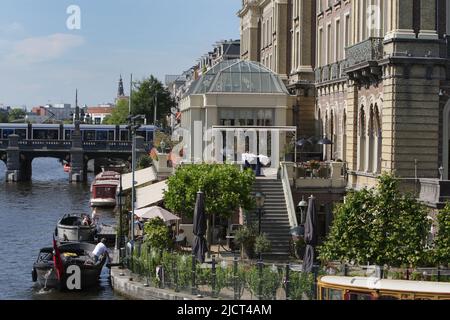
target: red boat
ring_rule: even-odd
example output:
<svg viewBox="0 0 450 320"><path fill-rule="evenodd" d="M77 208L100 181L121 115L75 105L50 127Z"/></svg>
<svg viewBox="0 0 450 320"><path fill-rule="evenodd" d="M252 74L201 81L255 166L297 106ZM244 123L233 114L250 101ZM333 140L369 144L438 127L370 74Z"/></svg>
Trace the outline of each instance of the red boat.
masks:
<svg viewBox="0 0 450 320"><path fill-rule="evenodd" d="M120 174L113 172L103 172L97 175L91 186L91 199L90 203L92 207L114 207L116 204L116 196L117 190L119 186L120 180Z"/></svg>

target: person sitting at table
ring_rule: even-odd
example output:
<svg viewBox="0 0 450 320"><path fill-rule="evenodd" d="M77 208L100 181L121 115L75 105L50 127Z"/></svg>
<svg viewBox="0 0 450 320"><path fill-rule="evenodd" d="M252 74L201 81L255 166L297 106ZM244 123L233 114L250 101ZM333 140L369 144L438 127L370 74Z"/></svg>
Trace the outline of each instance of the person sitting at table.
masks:
<svg viewBox="0 0 450 320"><path fill-rule="evenodd" d="M175 239L175 242L178 247L186 246L187 241L186 240L186 234L185 234L183 229L180 229L178 234Z"/></svg>

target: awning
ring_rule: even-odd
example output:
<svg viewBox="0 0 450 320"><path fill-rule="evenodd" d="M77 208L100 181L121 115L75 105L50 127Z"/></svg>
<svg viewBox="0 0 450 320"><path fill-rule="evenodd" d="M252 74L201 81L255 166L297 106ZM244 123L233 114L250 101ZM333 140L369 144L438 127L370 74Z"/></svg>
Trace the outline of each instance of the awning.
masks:
<svg viewBox="0 0 450 320"><path fill-rule="evenodd" d="M164 190L167 190L167 181L163 181L145 187L136 189L136 208L139 209L147 207L158 203L163 200L164 196Z"/></svg>
<svg viewBox="0 0 450 320"><path fill-rule="evenodd" d="M153 167L151 167L144 169L135 171L135 175L136 187L147 183L156 181L157 177L155 171ZM128 173L123 175L122 176L122 187L124 191L128 190L132 188L132 173Z"/></svg>

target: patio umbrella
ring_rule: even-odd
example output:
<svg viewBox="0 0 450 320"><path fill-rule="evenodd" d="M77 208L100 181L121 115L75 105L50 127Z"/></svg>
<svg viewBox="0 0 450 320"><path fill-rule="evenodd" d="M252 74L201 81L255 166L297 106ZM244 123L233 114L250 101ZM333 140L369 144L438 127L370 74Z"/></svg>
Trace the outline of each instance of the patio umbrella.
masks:
<svg viewBox="0 0 450 320"><path fill-rule="evenodd" d="M312 144L311 143L309 140L302 138L304 139L299 139L301 140L297 141L297 145L301 147L303 147L308 144Z"/></svg>
<svg viewBox="0 0 450 320"><path fill-rule="evenodd" d="M177 216L166 210L160 207L156 206L152 206L152 207L135 210L135 215L136 215L140 218L147 219L151 219L159 217L160 218L165 222L167 223L174 222L181 219Z"/></svg>
<svg viewBox="0 0 450 320"><path fill-rule="evenodd" d="M205 255L208 251L206 239L205 238L207 226L206 225L206 219L204 197L204 193L200 191L197 194L197 196L194 214L193 227L194 240L192 248L192 255L195 256L200 263L204 263L205 259Z"/></svg>
<svg viewBox="0 0 450 320"><path fill-rule="evenodd" d="M317 219L315 204L315 199L312 195L309 199L309 203L306 217L305 230L305 235L304 239L306 244L306 248L304 257L303 262L303 272L312 272L313 267L315 259L315 247L317 244L316 223Z"/></svg>
<svg viewBox="0 0 450 320"><path fill-rule="evenodd" d="M262 165L267 166L271 161L271 160L268 156L260 154L259 156L258 154L259 161L260 161Z"/></svg>
<svg viewBox="0 0 450 320"><path fill-rule="evenodd" d="M325 138L321 139L316 143L319 145L332 145L333 143L332 141L325 137Z"/></svg>
<svg viewBox="0 0 450 320"><path fill-rule="evenodd" d="M243 162L247 161L250 164L254 164L256 163L257 155L249 153L243 153L242 156L242 160Z"/></svg>

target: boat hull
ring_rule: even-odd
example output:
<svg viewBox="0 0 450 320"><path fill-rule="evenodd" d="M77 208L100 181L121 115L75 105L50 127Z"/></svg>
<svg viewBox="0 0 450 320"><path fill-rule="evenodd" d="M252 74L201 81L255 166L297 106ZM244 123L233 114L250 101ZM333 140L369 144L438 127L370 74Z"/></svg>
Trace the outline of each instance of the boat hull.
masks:
<svg viewBox="0 0 450 320"><path fill-rule="evenodd" d="M57 222L56 233L60 242L92 242L95 240L96 232L96 225L93 224L88 226L82 224L82 219L80 216L67 214Z"/></svg>
<svg viewBox="0 0 450 320"><path fill-rule="evenodd" d="M112 198L108 198L104 199L100 198L95 198L91 199L90 203L92 207L108 207L108 208L117 206L116 205L116 199Z"/></svg>
<svg viewBox="0 0 450 320"><path fill-rule="evenodd" d="M67 290L68 286L67 285L68 281L72 283L71 274L64 274L61 280L57 279L56 271L54 267L53 259L48 256L49 259L38 261L32 266L36 276L36 281L42 288L55 288L61 290ZM80 289L75 290L82 290L94 287L98 285L100 276L104 265L106 261L106 255L102 259L95 264L87 264L85 259L81 260L63 257L64 270L67 271L70 266L78 266L80 269ZM86 259L96 246L84 243L71 243L59 246L62 255L69 252L78 252L83 251Z"/></svg>

